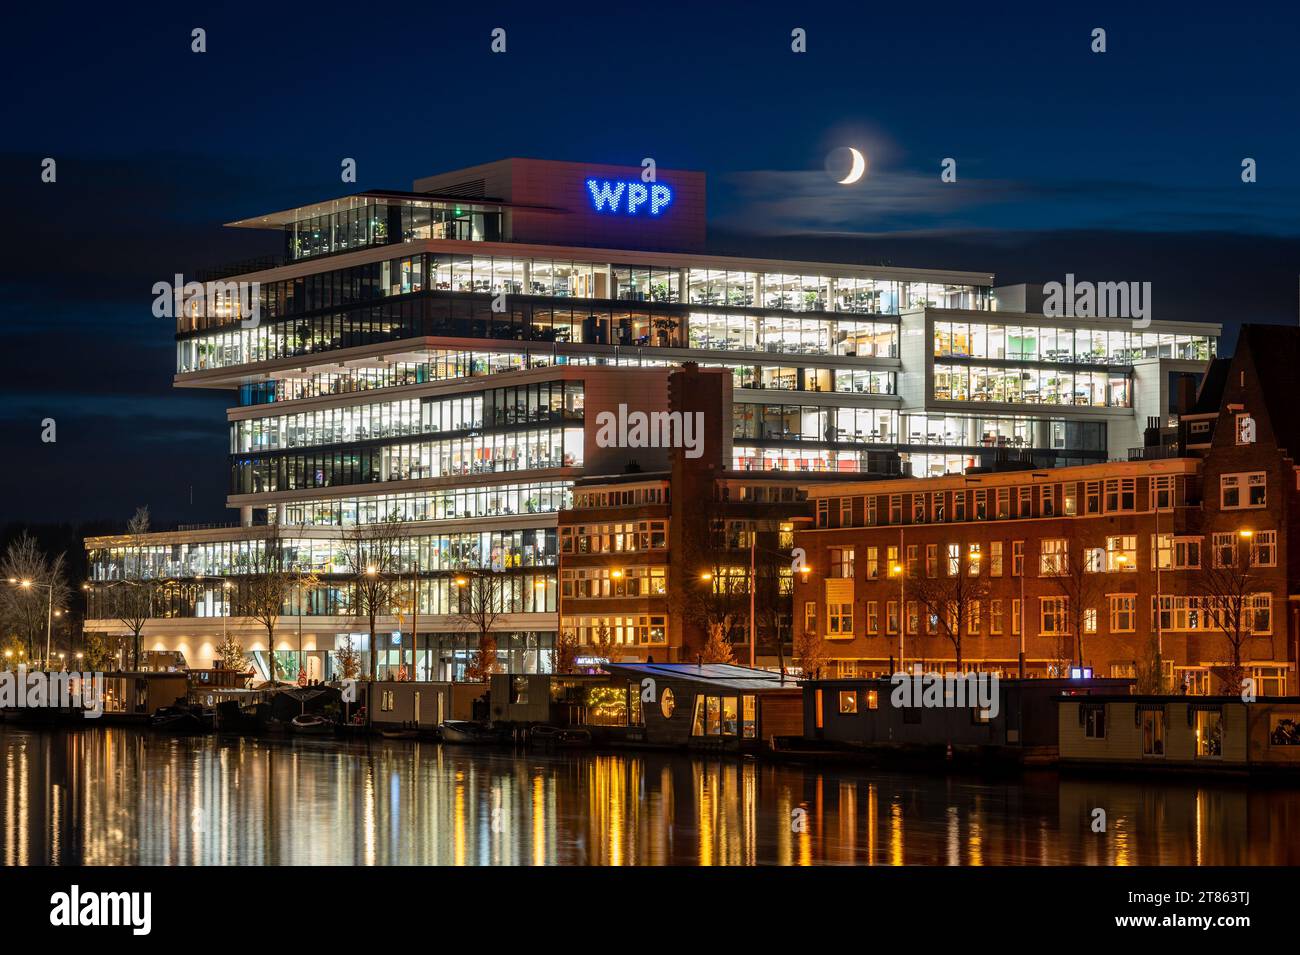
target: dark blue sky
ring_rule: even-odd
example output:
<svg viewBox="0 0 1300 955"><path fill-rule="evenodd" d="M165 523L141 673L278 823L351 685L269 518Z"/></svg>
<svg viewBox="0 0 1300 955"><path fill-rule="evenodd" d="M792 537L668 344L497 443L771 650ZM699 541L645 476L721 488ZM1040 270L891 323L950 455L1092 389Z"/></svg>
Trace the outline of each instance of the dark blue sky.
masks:
<svg viewBox="0 0 1300 955"><path fill-rule="evenodd" d="M718 251L995 271L1003 283L1080 277L1152 281L1155 318L1218 321L1296 322L1300 263L1296 51L1300 14L1285 5L1030 5L914 4L897 11L866 4L482 4L468 12L439 5L115 5L90 11L80 6L24 5L7 13L0 67L7 75L0 173L6 209L1 272L7 345L0 358L4 520L123 519L145 502L164 520L225 520L225 394L172 392L173 347L167 322L150 317L151 284L173 274L274 249L274 238L219 228L226 221L352 190L337 179L342 157L358 159L359 188L408 187L417 176L510 155L631 163L651 155L662 165L708 172L713 241ZM869 153L872 169L858 189L834 187L822 167L828 150L852 143ZM58 183L39 183L39 160L58 159ZM958 183L939 183L939 161L957 158ZM39 442L42 417L58 420L58 444ZM790 53L791 28L808 30L808 54ZM190 53L190 29L207 29L208 53ZM1242 157L1258 160L1259 182L1240 182ZM491 29L507 30L507 54L489 52ZM1106 28L1108 52L1090 53L1090 31Z"/></svg>

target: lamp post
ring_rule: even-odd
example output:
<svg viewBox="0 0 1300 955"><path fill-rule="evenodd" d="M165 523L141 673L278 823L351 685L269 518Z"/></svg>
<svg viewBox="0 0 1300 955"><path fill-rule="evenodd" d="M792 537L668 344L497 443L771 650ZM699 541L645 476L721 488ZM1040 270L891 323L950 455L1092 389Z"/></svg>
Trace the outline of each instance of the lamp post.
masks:
<svg viewBox="0 0 1300 955"><path fill-rule="evenodd" d="M981 569L982 552L976 549L976 545L971 545L968 554L969 563L968 572L968 576L979 576ZM966 623L968 630L970 627L970 610L967 608L967 619ZM958 630L959 634L962 625L962 621L958 621ZM970 602L973 608L976 602Z"/></svg>
<svg viewBox="0 0 1300 955"><path fill-rule="evenodd" d="M231 582L223 576L211 576L199 574L195 578L196 582L201 582L205 580L217 580L221 581L223 594L223 598L222 602L223 606L222 620L223 624L223 646L228 640L228 622L229 616L227 602L228 604L228 594L232 587Z"/></svg>
<svg viewBox="0 0 1300 955"><path fill-rule="evenodd" d="M750 579L749 583L750 599L749 620L750 642L750 654L749 667L754 669L756 661L756 591L757 587L756 568L756 550L757 526L755 525L749 531L751 540L750 555Z"/></svg>
<svg viewBox="0 0 1300 955"><path fill-rule="evenodd" d="M900 562L893 563L889 569L889 576L898 576L900 593L898 623L899 627L898 650L898 667L896 672L905 672L904 657L904 642L906 605L905 598L905 568L901 560L901 544L900 547Z"/></svg>
<svg viewBox="0 0 1300 955"><path fill-rule="evenodd" d="M760 551L766 555L788 559L790 555L764 548L756 548L757 529L751 530L750 565L748 584L750 599L748 628L749 634L749 664L752 669L756 666L756 594L757 588L756 555ZM710 571L702 571L698 578L705 583L711 583L714 579L714 574ZM803 582L807 582L810 568L805 565L799 569Z"/></svg>
<svg viewBox="0 0 1300 955"><path fill-rule="evenodd" d="M372 672L377 680L379 675L378 664L378 645L379 641L377 633L372 633L370 649L372 668ZM378 566L370 564L365 567L364 575L373 581L378 575ZM376 616L376 611L372 602L378 594L377 590L367 592L373 594L367 601L372 622ZM378 626L372 623L372 630ZM373 715L368 716L373 721ZM458 578L457 585L461 585Z"/></svg>
<svg viewBox="0 0 1300 955"><path fill-rule="evenodd" d="M1022 544L1021 565L1019 579L1019 652L1018 656L1019 678L1023 680L1026 676L1026 609L1024 593L1024 584L1027 566ZM1014 567L1015 556L1013 552L1012 559Z"/></svg>
<svg viewBox="0 0 1300 955"><path fill-rule="evenodd" d="M1244 528L1238 531L1239 540L1245 545L1245 552L1242 556L1241 571L1239 578L1243 583L1239 590L1244 591L1251 564L1251 551L1254 529ZM1244 632L1243 618L1246 609L1245 605L1246 597L1245 592L1241 592L1236 595L1237 604L1236 613L1236 626L1239 633ZM1234 655L1239 658L1240 653ZM1251 625L1253 631L1253 619Z"/></svg>
<svg viewBox="0 0 1300 955"><path fill-rule="evenodd" d="M27 579L9 578L9 583L24 589L31 589L35 587L41 587L47 590L47 639L45 655L45 665L48 669L51 647L51 642L53 611L52 602L53 588L52 584L44 584Z"/></svg>
<svg viewBox="0 0 1300 955"><path fill-rule="evenodd" d="M1154 522L1157 545L1156 574L1156 611L1155 618L1157 649L1156 655L1157 673L1157 690L1163 694L1164 688L1164 671L1162 629L1160 607L1160 603L1162 587L1161 564L1159 557L1160 527L1160 510L1157 499L1154 511ZM1172 488L1171 490L1171 504L1172 502Z"/></svg>
<svg viewBox="0 0 1300 955"><path fill-rule="evenodd" d="M418 586L419 572L419 566L417 562L413 564L411 583L411 602L410 606L412 621L412 659L411 668L408 672L408 679L414 680L417 672L417 661L418 604L419 592ZM401 635L404 619L404 608L395 606L394 615L398 622L399 644L399 671L405 667L405 650Z"/></svg>

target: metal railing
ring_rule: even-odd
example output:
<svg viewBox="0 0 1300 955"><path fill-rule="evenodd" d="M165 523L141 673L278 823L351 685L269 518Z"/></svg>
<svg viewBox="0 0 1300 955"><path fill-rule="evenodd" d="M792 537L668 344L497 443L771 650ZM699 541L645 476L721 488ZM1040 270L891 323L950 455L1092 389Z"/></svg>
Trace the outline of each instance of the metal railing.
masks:
<svg viewBox="0 0 1300 955"><path fill-rule="evenodd" d="M1181 449L1178 445L1159 445L1157 446L1148 446L1128 449L1128 461L1134 461L1168 459L1182 456Z"/></svg>

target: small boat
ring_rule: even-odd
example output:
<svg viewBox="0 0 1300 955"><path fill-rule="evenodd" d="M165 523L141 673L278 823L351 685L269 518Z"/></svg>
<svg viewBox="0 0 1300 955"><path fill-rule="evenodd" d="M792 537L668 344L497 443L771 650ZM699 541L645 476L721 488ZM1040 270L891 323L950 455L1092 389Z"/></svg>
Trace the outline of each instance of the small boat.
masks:
<svg viewBox="0 0 1300 955"><path fill-rule="evenodd" d="M381 730L381 736L386 739L419 739L420 733L417 729L411 728L401 728L399 729L387 729Z"/></svg>
<svg viewBox="0 0 1300 955"><path fill-rule="evenodd" d="M149 723L151 728L166 732L181 733L202 733L212 729L211 719L206 719L201 709L174 706L160 707L150 718Z"/></svg>
<svg viewBox="0 0 1300 955"><path fill-rule="evenodd" d="M303 714L293 718L291 724L294 733L304 735L331 735L334 731L334 724L319 715L313 714Z"/></svg>
<svg viewBox="0 0 1300 955"><path fill-rule="evenodd" d="M237 734L246 734L259 732L262 728L262 721L259 717L256 707L244 708L238 701L228 700L217 704L217 724L221 732Z"/></svg>
<svg viewBox="0 0 1300 955"><path fill-rule="evenodd" d="M591 733L585 729L563 728L543 724L532 727L529 734L529 739L534 742L546 745L573 747L589 746L592 742Z"/></svg>
<svg viewBox="0 0 1300 955"><path fill-rule="evenodd" d="M445 721L440 726L442 740L447 743L453 743L475 745L498 744L506 741L501 732L484 723L465 721Z"/></svg>

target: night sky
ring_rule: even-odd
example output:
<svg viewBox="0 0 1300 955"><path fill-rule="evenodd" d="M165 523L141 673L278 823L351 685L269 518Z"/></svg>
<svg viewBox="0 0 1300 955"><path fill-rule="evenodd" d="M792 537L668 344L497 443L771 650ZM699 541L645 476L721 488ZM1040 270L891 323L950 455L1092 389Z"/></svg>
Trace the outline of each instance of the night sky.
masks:
<svg viewBox="0 0 1300 955"><path fill-rule="evenodd" d="M1153 282L1154 318L1224 322L1228 351L1238 322L1296 323L1300 257L1300 142L1294 62L1300 16L1293 5L1166 5L1151 13L1134 4L1013 5L732 3L533 4L353 4L272 5L24 4L7 8L0 69L7 73L0 169L5 211L0 262L5 338L0 354L0 522L125 520L139 503L151 505L156 523L236 520L225 507L228 392L174 392L172 323L150 316L153 282L280 248L276 234L222 229L220 223L368 188L409 189L414 178L511 155L690 168L708 173L713 252L992 271L1001 283L1079 278ZM849 144L867 152L871 171L857 188L835 186L823 167L828 151ZM341 158L358 160L357 185L339 182ZM40 160L58 159L58 183L40 183ZM190 30L206 28L208 53L190 53ZM489 52L492 28L507 29L507 54ZM942 158L958 160L958 182L939 182ZM40 442L40 420L57 419L57 444ZM808 53L790 52L792 28L807 29ZM1241 183L1242 158L1257 159L1259 182ZM1090 53L1092 28L1107 29L1107 53Z"/></svg>

